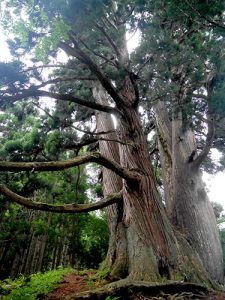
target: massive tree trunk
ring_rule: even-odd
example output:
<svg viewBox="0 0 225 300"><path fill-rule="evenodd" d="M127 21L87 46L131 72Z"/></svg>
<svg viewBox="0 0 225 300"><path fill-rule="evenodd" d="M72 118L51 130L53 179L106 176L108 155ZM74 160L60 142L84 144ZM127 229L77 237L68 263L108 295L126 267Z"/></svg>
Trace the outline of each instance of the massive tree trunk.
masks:
<svg viewBox="0 0 225 300"><path fill-rule="evenodd" d="M223 263L222 252L216 220L211 203L208 198L202 178L201 170L198 165L194 164L194 160L193 156L196 150L195 140L193 131L189 128L184 129L181 115L176 117L170 122L165 106L162 102L158 102L155 107L159 140L159 147L163 176L165 191L165 199L168 214L173 224L184 233L191 245L196 250L200 257L204 266L212 278L218 282L223 284Z"/></svg>
<svg viewBox="0 0 225 300"><path fill-rule="evenodd" d="M115 204L106 208L106 213L110 237L109 238L109 244L106 258L102 265L102 269L106 272L113 278L122 278L127 275L127 248L126 231L123 222L123 204ZM104 197L116 192L122 191L122 179L109 169L103 167L102 172L102 180ZM111 132L103 135L105 139L114 140L118 140L112 118L107 114L99 111L96 115L97 131L100 132ZM105 155L107 158L112 159L119 163L120 162L119 149L118 143L110 141L99 141L99 147L101 154ZM96 85L93 91L93 95L98 102L102 104L108 104L108 95L100 85Z"/></svg>
<svg viewBox="0 0 225 300"><path fill-rule="evenodd" d="M137 110L139 98L137 86L132 72L128 72L129 68L129 55L126 47L125 30L124 25L118 29L120 36L120 43L118 61L120 66L123 66L127 73L117 86L118 95L116 98L117 109L121 112L117 115L117 139L122 143L118 143L119 151L119 159L121 166L131 171L136 172L137 180L122 179L123 203L123 213L122 222L125 233L126 248L124 243L123 249L126 253L125 257L127 262L128 278L134 280L144 280L157 281L163 278L172 279L182 278L194 282L209 282L208 277L197 254L179 232L175 232L171 225L161 200L158 193L148 150L146 138L143 131L139 115ZM105 155L113 155L109 154L110 149L106 143L104 148L100 146ZM104 183L105 192L109 192L113 187L112 183L107 186L107 182ZM110 90L112 98L115 92ZM101 84L106 87L105 80ZM114 229L118 221L114 222ZM111 177L111 173L110 176L105 176L105 179ZM119 252L114 252L117 257ZM99 77L101 82L103 77ZM113 213L114 217L117 215Z"/></svg>
<svg viewBox="0 0 225 300"><path fill-rule="evenodd" d="M128 244L129 270L129 277L136 280L140 279L147 280L157 281L160 276L169 276L172 272L172 268L176 265L177 255L175 238L172 231L163 209L162 204L159 198L149 158L146 141L140 124L139 117L136 110L130 107L125 109L129 121L121 119L119 123L119 138L128 144L126 145L120 145L120 156L121 164L131 170L136 170L140 177L139 183L124 182L123 186L124 208L124 222L126 227Z"/></svg>
<svg viewBox="0 0 225 300"><path fill-rule="evenodd" d="M139 178L139 182L129 182L124 179L122 183L123 195L123 216L121 216L122 211L118 209L115 205L106 211L109 219L110 237L110 243L109 250L106 261L108 267L112 270L112 275L121 276L121 270L125 270L128 274L128 278L135 280L146 280L157 281L164 277L171 279L183 278L183 279L196 282L208 281L207 276L196 254L189 245L179 234L174 232L170 224L157 191L151 164L150 162L146 139L141 126L139 117L136 108L126 106L122 108L126 113L127 117L118 119L117 139L124 143L100 142L100 150L106 155L115 159L120 159L121 165L131 170L135 170L138 174ZM103 181L104 193L109 193L117 191L121 186L121 180L109 170L103 169ZM106 130L111 130L112 126L109 116L101 113L97 115L97 122L99 131ZM98 93L98 99L104 96L99 88ZM119 147L119 152L120 156L118 157L117 147ZM116 137L111 135L111 139Z"/></svg>

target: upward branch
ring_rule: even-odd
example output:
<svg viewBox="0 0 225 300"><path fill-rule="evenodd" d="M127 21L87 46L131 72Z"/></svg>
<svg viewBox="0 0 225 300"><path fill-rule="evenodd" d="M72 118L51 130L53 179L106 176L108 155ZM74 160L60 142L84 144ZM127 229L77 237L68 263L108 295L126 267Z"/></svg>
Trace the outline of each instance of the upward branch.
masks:
<svg viewBox="0 0 225 300"><path fill-rule="evenodd" d="M105 157L98 152L91 152L65 161L61 161L39 162L12 162L0 161L0 171L12 171L16 172L25 171L56 171L68 169L77 166L88 163L93 162L97 163L109 169L110 169L123 178L127 180L136 181L139 179L138 175L135 171L131 171L121 166L116 162Z"/></svg>
<svg viewBox="0 0 225 300"><path fill-rule="evenodd" d="M71 46L63 42L60 43L60 46L67 54L77 58L78 60L87 66L90 70L98 79L102 85L115 102L119 105L124 102L123 101L110 81L102 71L101 71L96 63L92 61L90 57L79 47L79 43L78 42L74 36L71 37L75 47L71 47Z"/></svg>
<svg viewBox="0 0 225 300"><path fill-rule="evenodd" d="M193 165L196 167L199 167L202 163L208 154L211 148L214 138L215 131L214 118L209 116L206 118L208 118L207 123L208 121L208 131L207 133L205 145L203 149L196 159L193 161Z"/></svg>
<svg viewBox="0 0 225 300"><path fill-rule="evenodd" d="M86 204L79 204L75 203L58 205L56 204L49 204L45 203L37 202L30 198L26 198L19 195L15 193L3 185L0 185L0 193L14 202L30 209L60 213L77 213L88 212L103 208L118 202L122 200L122 192L116 193L106 197L101 200L94 203Z"/></svg>

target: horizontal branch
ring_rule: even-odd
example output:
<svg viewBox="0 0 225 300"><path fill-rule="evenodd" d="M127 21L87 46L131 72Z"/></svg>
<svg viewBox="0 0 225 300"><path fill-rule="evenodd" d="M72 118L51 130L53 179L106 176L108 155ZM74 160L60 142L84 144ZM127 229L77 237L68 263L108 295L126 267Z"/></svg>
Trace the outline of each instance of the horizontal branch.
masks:
<svg viewBox="0 0 225 300"><path fill-rule="evenodd" d="M88 137L84 136L84 138L80 141L82 142L73 143L75 142L69 142L63 145L63 148L66 149L71 149L69 150L75 149L79 149L85 146L101 141L113 142L118 143L124 145L130 146L136 148L136 145L129 143L124 142L120 140L107 138L96 136L93 137L93 136Z"/></svg>
<svg viewBox="0 0 225 300"><path fill-rule="evenodd" d="M97 79L93 76L74 76L70 77L64 77L60 78L62 77L51 79L50 79L42 83L36 87L37 89L40 88L44 87L48 85L62 82L66 82L70 81L73 82L75 80L85 80L90 81L95 80Z"/></svg>
<svg viewBox="0 0 225 300"><path fill-rule="evenodd" d="M118 112L119 111L115 108L97 103L96 103L93 101L88 101L81 98L76 97L72 95L64 94L60 94L51 92L43 91L39 91L40 93L40 95L52 98L59 100L68 101L76 103L80 105L100 111L108 113L117 114Z"/></svg>
<svg viewBox="0 0 225 300"><path fill-rule="evenodd" d="M84 164L88 163L93 162L97 163L113 171L120 176L125 179L135 181L139 181L139 176L135 171L131 171L121 166L116 162L105 157L98 152L91 152L80 156L76 156L76 157L68 160L62 161L38 162L12 162L0 161L0 171L12 171L16 172L25 171L58 171L67 169Z"/></svg>
<svg viewBox="0 0 225 300"><path fill-rule="evenodd" d="M67 204L51 204L43 203L35 201L31 198L27 198L19 195L15 193L9 189L4 185L0 185L0 193L14 202L27 208L36 210L53 212L60 213L79 213L88 212L103 208L123 200L122 199L122 192L112 194L112 195L106 197L101 200L94 203L86 204L79 204L75 203Z"/></svg>
<svg viewBox="0 0 225 300"><path fill-rule="evenodd" d="M72 70L74 71L74 68L68 66L64 64L48 64L50 65L45 65L33 66L26 69L20 71L20 73L28 72L39 69L48 68L62 68Z"/></svg>
<svg viewBox="0 0 225 300"><path fill-rule="evenodd" d="M115 108L109 106L103 105L96 103L93 101L88 101L78 97L68 94L63 94L51 92L43 90L39 90L34 87L31 88L26 90L24 90L17 94L10 96L1 96L0 94L0 101L4 103L5 102L6 103L10 101L14 102L20 100L31 97L39 97L39 96L52 98L54 99L73 102L80 105L96 110L108 113L117 114L118 110Z"/></svg>

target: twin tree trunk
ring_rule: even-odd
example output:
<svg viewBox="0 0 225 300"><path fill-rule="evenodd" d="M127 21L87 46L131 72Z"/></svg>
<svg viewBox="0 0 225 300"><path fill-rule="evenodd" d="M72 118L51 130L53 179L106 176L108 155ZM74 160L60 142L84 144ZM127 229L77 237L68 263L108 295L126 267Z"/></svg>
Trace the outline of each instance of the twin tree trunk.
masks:
<svg viewBox="0 0 225 300"><path fill-rule="evenodd" d="M122 143L106 143L100 142L100 149L102 154L119 162L122 167L132 172L133 176L127 177L133 179L121 179L110 171L104 168L103 175L104 192L105 196L122 188L123 204L115 205L107 209L107 213L110 231L110 246L106 261L106 265L111 269L112 275L119 277L126 277L133 280L147 280L157 282L166 278L173 280L186 280L191 282L204 283L209 285L213 284L203 266L201 260L195 250L186 239L185 235L173 228L157 190L145 136L137 109L139 99L137 87L132 72L129 72L129 56L126 47L126 41L125 37L126 29L124 24L117 28L119 49L117 49L118 67L123 75L123 79L116 81L116 88L91 59L79 47L79 43L74 36L73 41L75 47L71 47L63 42L62 47L68 55L73 55L90 69L115 102L116 108L111 110L117 113L117 123L116 139ZM99 130L107 131L110 115L105 115L100 113L97 117L98 126ZM179 188L172 181L173 195L178 195L180 188L190 188L182 182L178 182ZM180 174L184 176L180 163L176 163L172 178L176 177L179 169ZM104 96L101 92L102 87L96 87L96 96L100 102ZM91 107L91 102L73 98L80 104L85 103L86 106ZM181 200L175 209L184 207ZM182 222L187 222L184 215L182 215ZM49 92L39 91L42 96ZM182 155L184 150L180 149ZM106 107L108 112L110 107ZM192 212L193 216L197 212ZM216 276L213 278L220 280Z"/></svg>
<svg viewBox="0 0 225 300"><path fill-rule="evenodd" d="M207 274L204 269L198 256L185 239L179 233L174 231L170 223L161 200L158 194L148 151L146 139L141 126L139 116L137 110L131 105L125 105L121 107L124 117L117 118L117 140L124 142L116 144L111 142L100 142L100 151L104 154L119 161L122 166L137 172L140 181L133 181L121 180L104 168L103 175L104 194L117 191L122 187L123 195L123 206L114 206L107 210L110 232L110 244L106 262L107 266L112 270L113 275L120 277L128 274L128 278L134 280L143 280L158 281L165 276L168 279L184 279L189 281L209 283L210 281ZM100 112L97 117L97 122L99 131L111 129L111 122L108 115ZM105 95L98 86L95 90L95 96L100 102ZM132 94L132 90L127 90L127 94Z"/></svg>
<svg viewBox="0 0 225 300"><path fill-rule="evenodd" d="M196 149L194 134L190 128L185 130L182 121L182 117L175 116L172 122L169 119L165 106L162 102L158 102L155 106L157 125L159 140L159 148L162 167L163 180L165 191L165 198L167 211L173 225L179 229L184 234L191 245L196 251L200 257L205 268L209 273L212 279L223 284L223 260L222 251L217 224L213 209L206 192L204 184L202 180L202 175L199 167L193 163L194 159L190 157Z"/></svg>

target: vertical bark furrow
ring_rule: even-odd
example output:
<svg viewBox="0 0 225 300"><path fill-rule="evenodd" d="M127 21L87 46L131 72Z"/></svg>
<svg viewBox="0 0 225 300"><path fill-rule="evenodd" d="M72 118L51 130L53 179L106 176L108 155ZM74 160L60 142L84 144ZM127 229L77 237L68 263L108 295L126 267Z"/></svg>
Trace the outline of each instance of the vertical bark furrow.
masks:
<svg viewBox="0 0 225 300"><path fill-rule="evenodd" d="M106 213L109 231L110 234L108 250L106 258L103 264L104 268L108 269L111 277L114 278L119 278L123 277L127 275L128 264L127 257L127 242L126 231L122 220L123 216L123 204L115 204L106 208ZM102 169L103 186L103 190L104 196L110 195L110 194L121 191L122 187L122 180L117 174L106 168ZM118 143L107 141L99 141L100 152L108 158L112 159L120 164L119 148ZM111 116L105 113L100 112L96 114L97 129L99 132L104 131L111 131L115 129ZM104 91L100 85L96 85L93 93L95 98L99 103L104 104L108 104L107 95ZM105 138L113 139L117 139L116 131L115 132L104 135Z"/></svg>
<svg viewBox="0 0 225 300"><path fill-rule="evenodd" d="M173 120L170 121L167 114L165 105L162 102L155 105L156 119L160 138L159 141L159 147L165 191L166 208L169 216L174 226L180 230L186 237L198 254L201 259L204 266L213 279L221 283L223 282L223 273L222 252L214 213L206 193L200 170L194 166L188 159L190 155L196 148L194 133L189 127L184 130L182 122L182 115L177 112ZM166 150L171 147L171 154Z"/></svg>

